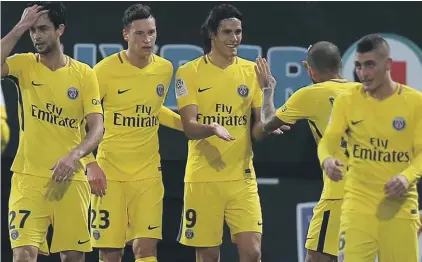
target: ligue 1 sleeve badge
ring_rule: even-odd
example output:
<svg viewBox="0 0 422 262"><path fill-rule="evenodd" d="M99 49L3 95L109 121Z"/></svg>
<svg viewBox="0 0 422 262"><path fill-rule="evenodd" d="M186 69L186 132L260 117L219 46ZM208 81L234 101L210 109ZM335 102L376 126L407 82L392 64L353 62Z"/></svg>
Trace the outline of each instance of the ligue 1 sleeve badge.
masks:
<svg viewBox="0 0 422 262"><path fill-rule="evenodd" d="M394 129L398 130L399 131L400 131L404 129L406 125L406 122L404 118L400 117L396 117L393 121L393 125Z"/></svg>
<svg viewBox="0 0 422 262"><path fill-rule="evenodd" d="M248 87L244 85L240 85L237 89L237 91L239 95L240 96L244 98L248 96L249 92L249 91Z"/></svg>
<svg viewBox="0 0 422 262"><path fill-rule="evenodd" d="M79 92L77 88L71 87L70 87L67 92L68 98L72 100L74 100L79 96Z"/></svg>
<svg viewBox="0 0 422 262"><path fill-rule="evenodd" d="M158 84L160 85L157 85L156 90L157 95L160 97L162 97L164 94L164 86L162 84Z"/></svg>

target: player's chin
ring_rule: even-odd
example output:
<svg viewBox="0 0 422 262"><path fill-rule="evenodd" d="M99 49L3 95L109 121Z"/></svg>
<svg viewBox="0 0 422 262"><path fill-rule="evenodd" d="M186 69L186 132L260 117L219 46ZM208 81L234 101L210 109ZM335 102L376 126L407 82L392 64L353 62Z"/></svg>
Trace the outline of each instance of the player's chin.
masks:
<svg viewBox="0 0 422 262"><path fill-rule="evenodd" d="M363 84L364 89L365 91L369 91L369 92L374 90L375 88L373 84Z"/></svg>
<svg viewBox="0 0 422 262"><path fill-rule="evenodd" d="M236 57L238 53L237 50L238 49L230 49L226 52L227 56L232 57Z"/></svg>

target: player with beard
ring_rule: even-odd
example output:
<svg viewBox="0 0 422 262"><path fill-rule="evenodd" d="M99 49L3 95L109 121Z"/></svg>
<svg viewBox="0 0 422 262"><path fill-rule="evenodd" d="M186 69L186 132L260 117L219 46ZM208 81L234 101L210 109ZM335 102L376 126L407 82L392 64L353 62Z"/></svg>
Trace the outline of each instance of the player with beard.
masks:
<svg viewBox="0 0 422 262"><path fill-rule="evenodd" d="M92 250L88 228L88 209L90 197L90 185L88 184L81 158L89 154L97 147L103 136L103 119L96 73L87 65L74 60L63 53L60 47L60 39L65 29L65 11L62 2L38 2L26 8L19 22L1 41L1 51L2 77L9 76L17 83L19 96L19 114L20 132L19 147L12 168L13 173L9 204L9 231L14 261L36 261L38 253L45 254L49 252L46 237L49 225L53 226L54 231L51 248L51 252L60 252L61 261L84 261L84 253ZM28 30L37 53L18 54L8 57L22 35ZM105 176L91 178L96 188L105 189ZM85 121L90 130L82 140L81 127L85 126Z"/></svg>
<svg viewBox="0 0 422 262"><path fill-rule="evenodd" d="M259 262L261 257L262 215L255 173L252 161L253 157L251 137L252 130L260 127L262 96L258 81L263 75L257 75L254 69L255 63L243 59L237 56L237 51L242 39L242 16L238 9L230 5L222 4L213 8L200 30L204 41L204 55L183 65L177 70L175 89L178 106L186 136L190 139L185 178L183 218L178 238L181 244L196 247L197 261L206 262L215 262L219 261L224 219L229 226L232 238L236 242L241 262ZM251 118L253 113L254 123Z"/></svg>
<svg viewBox="0 0 422 262"><path fill-rule="evenodd" d="M391 79L392 60L390 56L390 48L386 40L378 35L367 35L358 42L355 61L356 72L362 83L339 96L335 100L329 124L318 147L318 153L321 164L330 179L339 181L345 178L345 190L340 221L339 248L339 261L351 262L349 261L372 262L378 253L379 261L418 261L418 245L417 232L420 225L418 207L418 196L416 185L422 173L422 94L415 89L395 82ZM344 164L334 156L340 139L343 135L347 136L349 157L347 163L348 168L345 175L341 168Z"/></svg>
<svg viewBox="0 0 422 262"><path fill-rule="evenodd" d="M307 58L303 63L314 84L297 90L276 112L274 108L274 88L263 88L264 98L262 110L262 119L265 124L257 136L263 137L282 125L291 125L302 119L307 119L316 142L318 145L327 126L333 103L337 96L359 84L342 79L341 72L342 65L340 53L338 47L329 42L322 41L316 43L309 48ZM307 249L307 256L305 261L310 262L315 261L328 262L335 261L337 257L341 207L344 193L344 182L334 182L323 174L324 186L320 201L314 209L313 217L310 223L305 245ZM346 162L346 142L342 139L339 143L335 156ZM257 70L269 72L269 67L265 60L257 59Z"/></svg>

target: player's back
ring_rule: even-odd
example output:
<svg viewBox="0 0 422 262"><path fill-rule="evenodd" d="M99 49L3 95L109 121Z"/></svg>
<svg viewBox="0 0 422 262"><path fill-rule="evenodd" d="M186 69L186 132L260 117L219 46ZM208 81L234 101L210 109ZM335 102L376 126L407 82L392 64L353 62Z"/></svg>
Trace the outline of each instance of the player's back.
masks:
<svg viewBox="0 0 422 262"><path fill-rule="evenodd" d="M316 142L318 144L326 129L330 118L333 103L336 97L345 92L358 85L358 83L348 81L344 79L331 79L331 80L315 84L302 88L295 92L281 108L276 113L279 118L286 123L293 124L300 119L307 119ZM324 172L323 176L324 186L321 199L341 199L344 194L344 182L334 182L328 179ZM343 140L338 142L339 148L335 155L344 162L347 162L346 153L346 142Z"/></svg>
<svg viewBox="0 0 422 262"><path fill-rule="evenodd" d="M384 192L384 186L392 177L399 174L408 168L416 153L415 142L420 133L422 114L422 93L410 87L398 84L398 88L393 95L381 101L375 99L365 92L362 85L353 88L352 92L338 98L346 115L348 126L348 149L350 157L345 188L346 192L344 208L366 213L375 213L381 217L397 217L408 218L412 216L416 218L418 214L418 197L415 184L411 185L406 195L398 199L388 199Z"/></svg>
<svg viewBox="0 0 422 262"><path fill-rule="evenodd" d="M152 54L152 62L143 69L134 66L126 59L125 50L104 59L94 67L98 77L105 118L105 134L98 151L97 158L99 165L106 170L108 179L121 181L138 180L157 173L160 167L159 144L158 140L159 116L160 109L164 102L173 73L173 67L170 61Z"/></svg>
<svg viewBox="0 0 422 262"><path fill-rule="evenodd" d="M101 109L98 99L98 88L95 74L91 68L87 65L67 57L67 64L53 72L41 62L38 54L27 53L14 55L6 60L9 67L9 74L15 81L18 86L19 103L18 112L20 128L20 138L18 150L12 168L16 172L38 176L51 177L51 169L57 161L79 145L81 141L80 127L86 115L94 111L100 113ZM80 164L73 179L85 180L83 168Z"/></svg>
<svg viewBox="0 0 422 262"><path fill-rule="evenodd" d="M251 110L255 107L261 107L262 101L262 94L257 82L254 67L254 63L237 57L235 62L225 69L221 69L210 62L206 55L187 63L178 69L176 77L176 96L179 108L192 104L197 105L198 109L197 122L208 125L215 122L225 127L236 139L230 142L224 141L215 136L199 140L190 140L185 181L190 182L227 181L248 178L256 178L252 164L251 125Z"/></svg>

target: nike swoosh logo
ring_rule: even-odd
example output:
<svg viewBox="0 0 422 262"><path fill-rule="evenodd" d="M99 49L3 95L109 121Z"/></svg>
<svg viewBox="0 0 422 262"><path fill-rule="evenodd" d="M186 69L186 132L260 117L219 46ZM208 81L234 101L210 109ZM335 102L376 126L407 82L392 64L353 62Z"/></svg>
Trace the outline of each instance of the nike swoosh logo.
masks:
<svg viewBox="0 0 422 262"><path fill-rule="evenodd" d="M258 222L258 226L261 226L263 223L262 222Z"/></svg>
<svg viewBox="0 0 422 262"><path fill-rule="evenodd" d="M42 86L45 84L39 83L41 84L36 83L33 81L32 80L32 85L35 86Z"/></svg>
<svg viewBox="0 0 422 262"><path fill-rule="evenodd" d="M364 120L360 120L358 121L352 121L351 124L354 125L355 125L363 121Z"/></svg>
<svg viewBox="0 0 422 262"><path fill-rule="evenodd" d="M160 227L161 226L148 226L148 230L152 230Z"/></svg>
<svg viewBox="0 0 422 262"><path fill-rule="evenodd" d="M198 92L203 92L212 88L213 87L208 87L210 88L203 88L205 89L198 88Z"/></svg>
<svg viewBox="0 0 422 262"><path fill-rule="evenodd" d="M119 88L118 93L118 94L122 94L132 89L120 90Z"/></svg>
<svg viewBox="0 0 422 262"><path fill-rule="evenodd" d="M89 242L89 240L84 241L78 240L78 244L83 244Z"/></svg>

